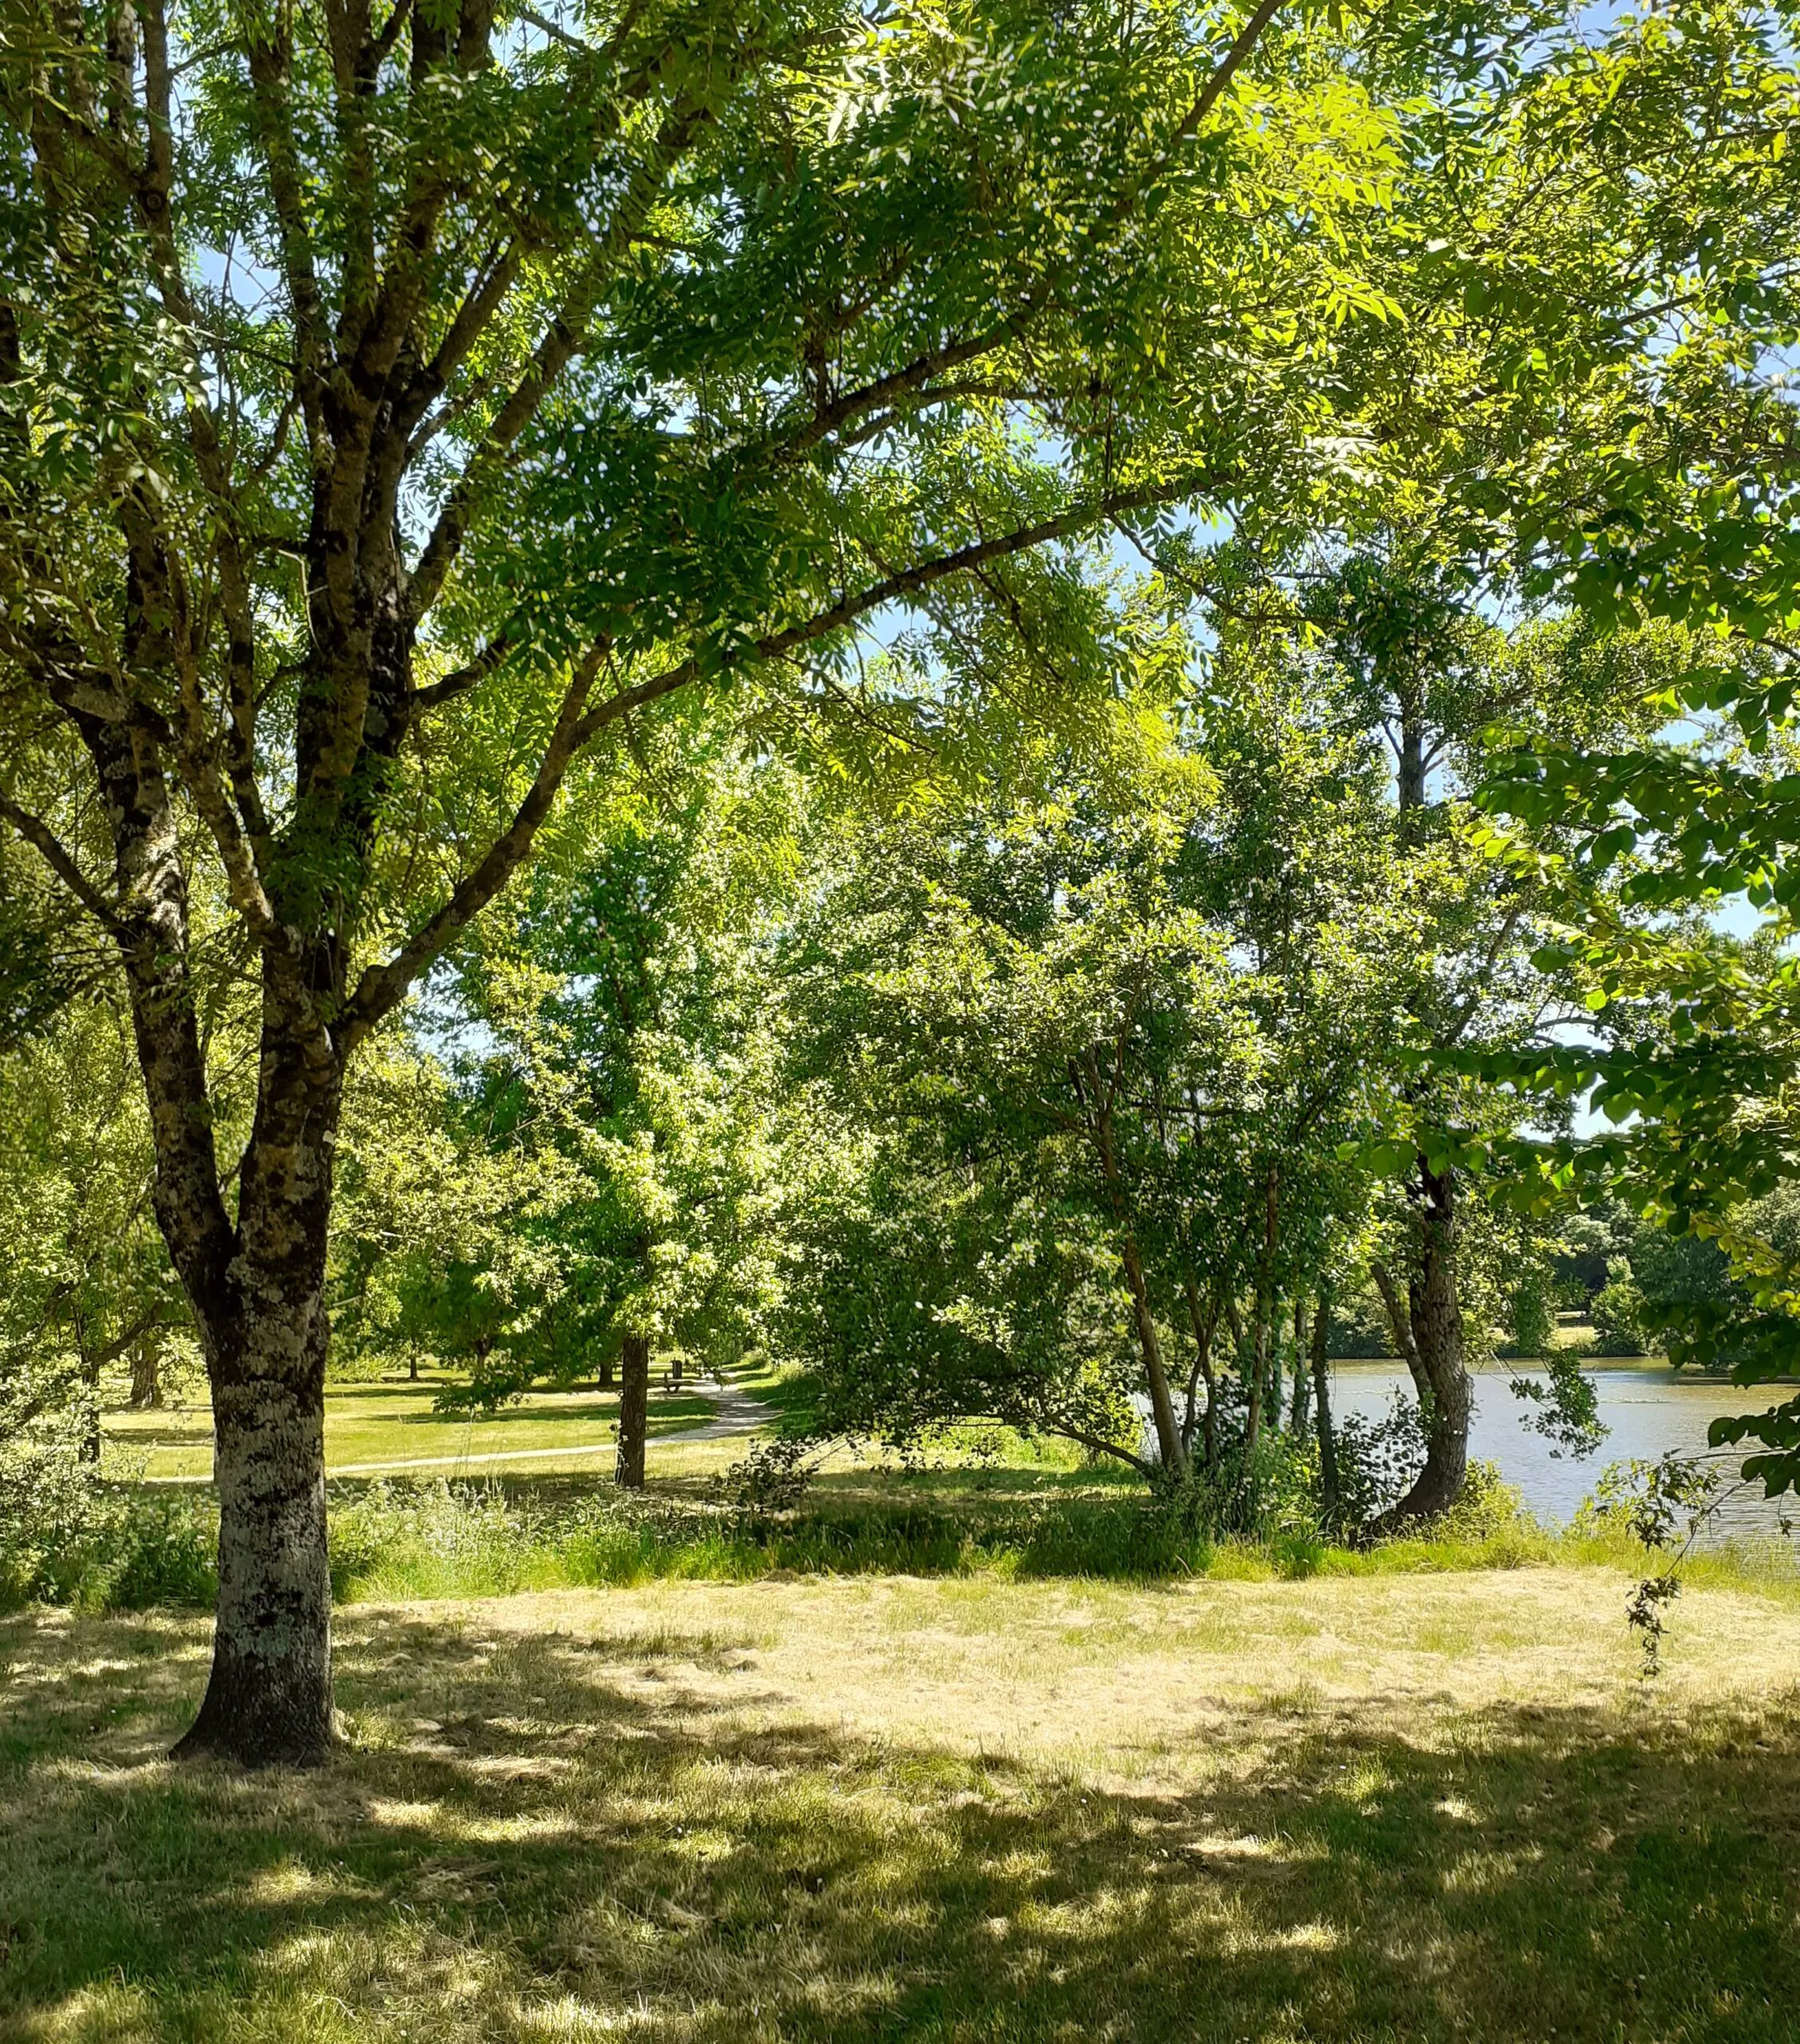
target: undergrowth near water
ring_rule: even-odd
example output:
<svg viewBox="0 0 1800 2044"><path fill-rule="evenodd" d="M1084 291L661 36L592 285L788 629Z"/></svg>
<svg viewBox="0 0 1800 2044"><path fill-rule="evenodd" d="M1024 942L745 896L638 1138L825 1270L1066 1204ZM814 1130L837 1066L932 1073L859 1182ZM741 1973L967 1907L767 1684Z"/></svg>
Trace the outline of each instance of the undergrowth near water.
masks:
<svg viewBox="0 0 1800 2044"><path fill-rule="evenodd" d="M954 1499L811 1498L779 1511L666 1493L627 1497L607 1485L546 1499L502 1487L437 1480L332 1487L330 1538L334 1593L339 1602L481 1597L544 1589L631 1585L658 1579L743 1583L775 1576L866 1575L1165 1582L1199 1576L1244 1580L1507 1570L1573 1563L1643 1571L1648 1551L1624 1531L1590 1519L1563 1532L1538 1525L1505 1485L1478 1481L1458 1510L1428 1532L1360 1547L1331 1542L1301 1521L1223 1537L1195 1513L1191 1500L1130 1491ZM210 1604L215 1594L215 1509L208 1496L118 1487L53 1552L39 1552L1 1577L8 1603L61 1603L92 1612ZM1800 1598L1800 1567L1785 1543L1694 1553L1682 1565L1690 1581Z"/></svg>

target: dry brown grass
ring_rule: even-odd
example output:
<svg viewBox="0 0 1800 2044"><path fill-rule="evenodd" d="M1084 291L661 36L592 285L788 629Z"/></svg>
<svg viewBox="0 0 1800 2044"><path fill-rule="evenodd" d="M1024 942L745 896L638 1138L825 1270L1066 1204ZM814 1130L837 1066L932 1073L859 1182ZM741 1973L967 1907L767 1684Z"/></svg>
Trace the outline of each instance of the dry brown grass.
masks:
<svg viewBox="0 0 1800 2044"><path fill-rule="evenodd" d="M1695 1590L1678 1604L1660 1682L1638 1680L1617 1572L1566 1568L1481 1575L1130 1586L896 1579L686 1584L346 1612L339 1634L347 1751L323 1776L238 1778L160 1758L204 1674L202 1625L38 1615L5 1622L0 1813L0 2034L34 2040L639 2038L643 2040L1121 2038L1793 2039L1800 2023L1800 1610L1743 1590Z"/></svg>

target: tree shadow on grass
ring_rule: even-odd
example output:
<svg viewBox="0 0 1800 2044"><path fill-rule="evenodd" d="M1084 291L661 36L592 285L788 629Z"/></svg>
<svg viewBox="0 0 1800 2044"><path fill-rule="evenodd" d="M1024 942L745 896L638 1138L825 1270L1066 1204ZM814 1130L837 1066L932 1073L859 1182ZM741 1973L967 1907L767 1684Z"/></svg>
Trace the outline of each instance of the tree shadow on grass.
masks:
<svg viewBox="0 0 1800 2044"><path fill-rule="evenodd" d="M1118 2038L1793 2039L1800 2024L1800 1744L1793 1714L1496 1707L1471 1715L1421 1706L1416 1732L1371 1710L1250 1710L1209 1718L1199 1786L1103 1789L1058 1769L865 1739L797 1717L761 1674L750 1634L489 1636L473 1622L360 1618L346 1627L340 1683L354 1743L324 1775L239 1777L156 1758L204 1674L204 1631L170 1622L18 1621L0 1629L6 1678L0 1750L0 2035L77 2038L566 2038L623 2032L647 2041Z"/></svg>

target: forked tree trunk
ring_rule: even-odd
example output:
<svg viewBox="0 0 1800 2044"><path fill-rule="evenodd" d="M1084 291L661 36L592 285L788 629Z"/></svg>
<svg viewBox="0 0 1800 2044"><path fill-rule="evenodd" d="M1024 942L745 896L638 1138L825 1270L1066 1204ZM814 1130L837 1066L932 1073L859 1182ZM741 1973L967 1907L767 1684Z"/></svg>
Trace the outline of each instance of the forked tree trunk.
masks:
<svg viewBox="0 0 1800 2044"><path fill-rule="evenodd" d="M1191 1455L1197 1391L1203 1381L1207 1400L1201 1419L1203 1446L1203 1466L1209 1472L1216 1468L1218 1459L1216 1379L1211 1353L1220 1310L1219 1296L1215 1291L1210 1311L1202 1312L1197 1283L1190 1273L1184 1278L1184 1293L1195 1341L1195 1359L1189 1384L1187 1411L1182 1430L1183 1444Z"/></svg>
<svg viewBox="0 0 1800 2044"><path fill-rule="evenodd" d="M1135 1238L1127 1230L1121 1248L1145 1369L1161 1466L1173 1475L1179 1477L1185 1473L1187 1460Z"/></svg>
<svg viewBox="0 0 1800 2044"><path fill-rule="evenodd" d="M623 1487L641 1489L645 1484L650 1352L648 1338L640 1335L627 1335L623 1342L620 1357L620 1404L615 1471L616 1482Z"/></svg>

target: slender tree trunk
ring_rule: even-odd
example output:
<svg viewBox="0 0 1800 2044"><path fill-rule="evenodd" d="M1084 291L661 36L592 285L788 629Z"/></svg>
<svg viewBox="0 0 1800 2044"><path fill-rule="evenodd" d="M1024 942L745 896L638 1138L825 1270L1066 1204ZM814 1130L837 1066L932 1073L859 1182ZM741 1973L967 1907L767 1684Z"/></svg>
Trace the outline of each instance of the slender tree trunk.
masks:
<svg viewBox="0 0 1800 2044"><path fill-rule="evenodd" d="M1253 1451L1260 1434L1264 1400L1270 1365L1272 1310L1271 1279L1277 1228L1278 1207L1277 1173L1272 1166L1265 1177L1264 1233L1253 1304L1254 1337L1250 1374L1250 1394L1246 1428L1246 1454Z"/></svg>
<svg viewBox="0 0 1800 2044"><path fill-rule="evenodd" d="M101 1365L97 1357L89 1352L81 1322L77 1317L75 1337L81 1360L81 1377L85 1396L80 1460L97 1468L102 1459L102 1448Z"/></svg>
<svg viewBox="0 0 1800 2044"><path fill-rule="evenodd" d="M1186 1458L1135 1238L1128 1230L1124 1237L1121 1253L1132 1301L1134 1319L1143 1357L1161 1461L1164 1468L1177 1476L1185 1473Z"/></svg>
<svg viewBox="0 0 1800 2044"><path fill-rule="evenodd" d="M645 1484L650 1354L649 1339L641 1335L627 1335L623 1341L620 1359L620 1404L615 1480L623 1488L642 1489Z"/></svg>
<svg viewBox="0 0 1800 2044"><path fill-rule="evenodd" d="M1339 1479L1334 1422L1330 1399L1330 1372L1327 1351L1331 1305L1330 1293L1322 1289L1316 1298L1311 1334L1311 1361L1320 1454L1322 1516L1328 1524L1337 1512L1339 1498Z"/></svg>
<svg viewBox="0 0 1800 2044"><path fill-rule="evenodd" d="M596 1367L596 1388L603 1391L611 1389L614 1384L614 1372L612 1361L610 1353L603 1353Z"/></svg>
<svg viewBox="0 0 1800 2044"><path fill-rule="evenodd" d="M1195 1361L1190 1376L1187 1411L1182 1430L1184 1445L1191 1452L1197 1386L1203 1381L1206 1390L1206 1404L1201 1419L1203 1443L1203 1466L1209 1471L1217 1467L1217 1385L1210 1353L1220 1309L1216 1292L1210 1313L1203 1313L1195 1281L1190 1272L1184 1278L1184 1291L1196 1344Z"/></svg>
<svg viewBox="0 0 1800 2044"><path fill-rule="evenodd" d="M1414 1377L1426 1420L1426 1461L1410 1489L1379 1521L1384 1531L1438 1516L1457 1502L1466 1480L1473 1386L1464 1362L1460 1299L1457 1279L1455 1192L1453 1176L1431 1173L1420 1160L1418 1255L1403 1306L1392 1275L1379 1264L1372 1268L1396 1341Z"/></svg>
<svg viewBox="0 0 1800 2044"><path fill-rule="evenodd" d="M1138 1246L1127 1214L1125 1190L1114 1144L1112 1111L1098 1073L1097 1060L1089 1056L1087 1083L1091 1091L1092 1134L1120 1233L1120 1254L1132 1302L1133 1318L1141 1352L1161 1464L1176 1477L1185 1474L1186 1456L1143 1272Z"/></svg>
<svg viewBox="0 0 1800 2044"><path fill-rule="evenodd" d="M1270 1325L1270 1301L1260 1285L1254 1299L1249 1400L1246 1424L1245 1445L1247 1453L1253 1450L1260 1437L1268 1367Z"/></svg>
<svg viewBox="0 0 1800 2044"><path fill-rule="evenodd" d="M1304 1443L1309 1435L1311 1381L1306 1360L1306 1324L1304 1293L1296 1293L1293 1318L1293 1382L1290 1428L1296 1440Z"/></svg>

